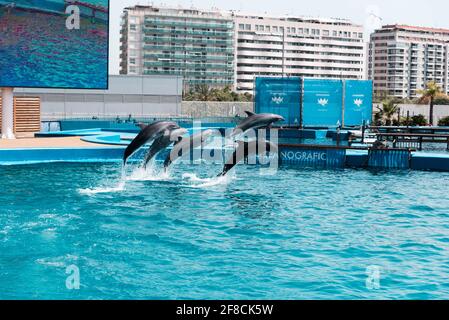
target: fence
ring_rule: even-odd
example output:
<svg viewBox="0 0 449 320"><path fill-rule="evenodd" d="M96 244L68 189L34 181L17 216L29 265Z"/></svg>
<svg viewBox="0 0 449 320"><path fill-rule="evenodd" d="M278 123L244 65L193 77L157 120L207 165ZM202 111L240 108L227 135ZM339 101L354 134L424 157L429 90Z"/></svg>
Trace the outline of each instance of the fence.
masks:
<svg viewBox="0 0 449 320"><path fill-rule="evenodd" d="M234 117L239 115L242 116L245 111L253 111L254 107L252 102L206 102L184 101L181 105L181 115L185 117L192 118L219 117Z"/></svg>

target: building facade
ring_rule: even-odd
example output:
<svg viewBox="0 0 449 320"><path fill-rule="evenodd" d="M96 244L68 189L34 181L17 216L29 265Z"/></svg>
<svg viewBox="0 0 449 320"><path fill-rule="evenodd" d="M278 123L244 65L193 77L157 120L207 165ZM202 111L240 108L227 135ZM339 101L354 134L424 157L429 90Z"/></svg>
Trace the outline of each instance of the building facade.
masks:
<svg viewBox="0 0 449 320"><path fill-rule="evenodd" d="M205 11L193 9L171 8L148 6L137 6L124 9L122 22L121 41L121 74L174 74L183 76L188 86L203 83L213 86L229 85L240 92L252 92L255 76L298 76L324 78L363 79L365 74L366 48L363 38L363 27L345 20L331 19L317 19L247 15L235 12Z"/></svg>
<svg viewBox="0 0 449 320"><path fill-rule="evenodd" d="M363 37L363 27L349 22L345 20L271 17L244 15L236 15L235 20L237 39L236 58L237 64L236 69L237 89L241 91L253 91L254 76L298 76L316 78L351 79L364 79L365 69L366 48Z"/></svg>
<svg viewBox="0 0 449 320"><path fill-rule="evenodd" d="M216 86L234 85L234 23L231 17L216 11L201 11L193 9L184 9L164 8L148 6L137 6L125 9L122 20L121 43L121 74L166 75L176 75L184 77L186 86L201 84Z"/></svg>
<svg viewBox="0 0 449 320"><path fill-rule="evenodd" d="M419 90L424 89L427 82L434 81L442 88L444 92L449 93L448 75L449 30L417 27L402 25L386 25L372 34L369 47L368 70L369 78L373 80L374 94L379 97L384 96L392 96L411 99L419 96Z"/></svg>

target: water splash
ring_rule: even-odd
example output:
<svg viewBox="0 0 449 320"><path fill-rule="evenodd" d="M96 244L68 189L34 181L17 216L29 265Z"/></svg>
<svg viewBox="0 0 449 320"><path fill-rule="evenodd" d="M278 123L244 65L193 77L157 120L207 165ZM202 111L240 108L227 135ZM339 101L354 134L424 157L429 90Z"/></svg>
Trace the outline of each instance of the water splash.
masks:
<svg viewBox="0 0 449 320"><path fill-rule="evenodd" d="M78 189L78 192L83 195L88 195L90 196L98 194L107 193L112 193L121 192L125 190L126 184L126 167L122 164L121 171L121 172L119 180L114 186L110 187L104 187L106 186L92 188Z"/></svg>
<svg viewBox="0 0 449 320"><path fill-rule="evenodd" d="M146 168L140 167L135 167L129 176L124 178L127 181L166 181L171 179L170 171L161 168L157 165L154 160L149 162Z"/></svg>
<svg viewBox="0 0 449 320"><path fill-rule="evenodd" d="M121 180L115 186L111 187L98 187L92 188L78 189L78 193L85 195L93 195L105 193L112 193L121 192L125 190L126 181Z"/></svg>
<svg viewBox="0 0 449 320"><path fill-rule="evenodd" d="M187 185L192 188L208 188L218 186L225 186L229 184L234 178L233 174L228 175L215 177L211 178L201 178L196 175L197 174L191 173L185 173L181 176L183 180L188 180L189 184Z"/></svg>

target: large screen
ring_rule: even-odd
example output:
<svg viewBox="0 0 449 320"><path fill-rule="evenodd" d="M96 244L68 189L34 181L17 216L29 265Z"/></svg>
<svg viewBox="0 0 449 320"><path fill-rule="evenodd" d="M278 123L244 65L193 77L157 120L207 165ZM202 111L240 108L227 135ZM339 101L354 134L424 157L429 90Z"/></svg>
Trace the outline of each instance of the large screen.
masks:
<svg viewBox="0 0 449 320"><path fill-rule="evenodd" d="M89 89L108 89L108 84L109 0L85 0L81 1L63 0L20 0L8 1L0 0L0 87L29 87L52 88Z"/></svg>

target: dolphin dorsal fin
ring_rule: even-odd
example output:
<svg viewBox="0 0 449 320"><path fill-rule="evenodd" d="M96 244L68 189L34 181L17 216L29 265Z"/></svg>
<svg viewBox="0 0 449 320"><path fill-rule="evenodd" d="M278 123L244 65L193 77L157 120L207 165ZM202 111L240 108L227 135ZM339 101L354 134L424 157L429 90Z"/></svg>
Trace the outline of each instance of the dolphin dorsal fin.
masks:
<svg viewBox="0 0 449 320"><path fill-rule="evenodd" d="M245 111L245 112L248 116L249 117L256 115L254 112L249 111Z"/></svg>
<svg viewBox="0 0 449 320"><path fill-rule="evenodd" d="M138 127L142 130L146 128L148 126L146 124L142 123L138 123Z"/></svg>

